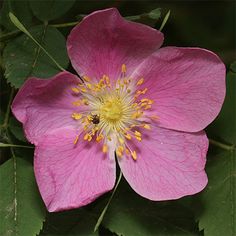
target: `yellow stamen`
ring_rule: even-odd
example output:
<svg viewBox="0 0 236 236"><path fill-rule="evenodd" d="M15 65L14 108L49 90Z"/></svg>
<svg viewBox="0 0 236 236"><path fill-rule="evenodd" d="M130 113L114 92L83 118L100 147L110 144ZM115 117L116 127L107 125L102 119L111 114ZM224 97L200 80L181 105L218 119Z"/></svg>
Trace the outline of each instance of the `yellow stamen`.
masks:
<svg viewBox="0 0 236 236"><path fill-rule="evenodd" d="M124 64L122 64L122 68L121 69L122 73L126 73L127 69L126 71L126 65Z"/></svg>
<svg viewBox="0 0 236 236"><path fill-rule="evenodd" d="M116 151L116 155L117 153L118 157L122 157L123 155L124 147L122 146L118 146L118 147Z"/></svg>
<svg viewBox="0 0 236 236"><path fill-rule="evenodd" d="M140 132L136 131L135 132L135 136L139 137L143 136L142 135Z"/></svg>
<svg viewBox="0 0 236 236"><path fill-rule="evenodd" d="M78 142L79 136L77 135L74 141L74 145L75 144Z"/></svg>
<svg viewBox="0 0 236 236"><path fill-rule="evenodd" d="M124 144L124 140L123 139L119 137L119 140L120 144Z"/></svg>
<svg viewBox="0 0 236 236"><path fill-rule="evenodd" d="M132 151L131 154L131 155L134 161L135 160L136 161L137 160L137 156L136 151Z"/></svg>
<svg viewBox="0 0 236 236"><path fill-rule="evenodd" d="M125 138L129 140L133 139L132 138L130 134L125 134Z"/></svg>
<svg viewBox="0 0 236 236"><path fill-rule="evenodd" d="M157 115L154 115L150 116L151 119L158 120L159 118Z"/></svg>
<svg viewBox="0 0 236 236"><path fill-rule="evenodd" d="M92 89L92 85L90 83L86 83L87 88L91 90Z"/></svg>
<svg viewBox="0 0 236 236"><path fill-rule="evenodd" d="M72 116L73 119L78 120L82 118L82 114L78 113L73 113Z"/></svg>
<svg viewBox="0 0 236 236"><path fill-rule="evenodd" d="M147 105L147 107L146 105L144 109L147 110L151 108L151 105Z"/></svg>
<svg viewBox="0 0 236 236"><path fill-rule="evenodd" d="M77 101L72 102L72 105L76 106L80 106L81 104L81 100L77 100Z"/></svg>
<svg viewBox="0 0 236 236"><path fill-rule="evenodd" d="M87 92L86 87L85 89L84 87L80 89L82 92Z"/></svg>
<svg viewBox="0 0 236 236"><path fill-rule="evenodd" d="M75 87L70 89L72 90L72 91L76 93L79 93L81 91L77 88Z"/></svg>
<svg viewBox="0 0 236 236"><path fill-rule="evenodd" d="M99 142L105 137L101 134L97 136L96 139L97 142Z"/></svg>
<svg viewBox="0 0 236 236"><path fill-rule="evenodd" d="M89 103L87 99L82 99L83 104L85 105L89 105Z"/></svg>
<svg viewBox="0 0 236 236"><path fill-rule="evenodd" d="M91 79L87 76L83 76L83 79L87 82L91 81Z"/></svg>
<svg viewBox="0 0 236 236"><path fill-rule="evenodd" d="M146 129L150 130L151 128L152 127L148 124L144 124L143 127Z"/></svg>
<svg viewBox="0 0 236 236"><path fill-rule="evenodd" d="M92 140L92 136L88 133L87 132L84 136L84 140L86 140L90 142Z"/></svg>
<svg viewBox="0 0 236 236"><path fill-rule="evenodd" d="M143 84L144 80L142 77L136 84L138 86Z"/></svg>
<svg viewBox="0 0 236 236"><path fill-rule="evenodd" d="M129 148L128 150L127 147L125 151L127 155L131 155L130 154Z"/></svg>
<svg viewBox="0 0 236 236"><path fill-rule="evenodd" d="M102 150L103 153L107 153L108 149L108 146L105 144L104 143Z"/></svg>

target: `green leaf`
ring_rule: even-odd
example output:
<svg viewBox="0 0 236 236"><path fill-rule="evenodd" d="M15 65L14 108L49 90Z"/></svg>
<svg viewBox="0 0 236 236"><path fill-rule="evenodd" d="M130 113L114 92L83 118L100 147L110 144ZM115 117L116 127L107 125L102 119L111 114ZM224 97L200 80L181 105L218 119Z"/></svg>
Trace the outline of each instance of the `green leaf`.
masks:
<svg viewBox="0 0 236 236"><path fill-rule="evenodd" d="M9 122L9 128L11 132L17 139L21 141L26 142L26 138L25 138L22 126L22 124L15 119L16 118L10 117Z"/></svg>
<svg viewBox="0 0 236 236"><path fill-rule="evenodd" d="M232 144L236 144L236 92L235 94L236 88L236 74L231 72L227 73L226 82L227 91L225 101L222 109L219 115L215 121L208 127L208 131L209 137L214 137L221 140L222 141Z"/></svg>
<svg viewBox="0 0 236 236"><path fill-rule="evenodd" d="M159 30L162 31L162 30L167 22L169 18L170 14L170 9L165 16Z"/></svg>
<svg viewBox="0 0 236 236"><path fill-rule="evenodd" d="M137 15L128 16L124 17L126 19L131 21L135 21L146 24L151 26L155 26L156 22L160 19L161 15L161 8L157 8L147 13L145 13ZM79 20L83 19L86 15L82 14L78 14L76 18Z"/></svg>
<svg viewBox="0 0 236 236"><path fill-rule="evenodd" d="M44 221L45 211L40 197L37 188L34 177L32 165L28 162L20 158L12 158L0 166L0 192L1 196L0 201L0 220L1 224L0 231L0 235L19 236L29 236L36 235L40 230Z"/></svg>
<svg viewBox="0 0 236 236"><path fill-rule="evenodd" d="M157 20L161 17L161 8L157 8L148 13L148 17L152 19Z"/></svg>
<svg viewBox="0 0 236 236"><path fill-rule="evenodd" d="M10 20L9 15L9 13L10 11L14 13L24 25L29 26L31 25L32 21L32 14L29 5L28 1L21 0L23 1L15 0L7 0L3 1L3 6L0 12L0 24L6 28L8 30L14 30L15 28L15 27Z"/></svg>
<svg viewBox="0 0 236 236"><path fill-rule="evenodd" d="M236 170L235 166L236 162L236 157L235 152L223 151L217 155L208 157L207 174L208 174L209 182L207 187L204 192L200 196L200 202L202 205L202 212L199 213L199 228L204 230L204 235L209 236L236 235L236 211L235 207L236 203Z"/></svg>
<svg viewBox="0 0 236 236"><path fill-rule="evenodd" d="M30 6L34 14L39 20L43 21L47 21L56 19L66 13L73 5L75 1L76 0L52 0L42 1L44 2L37 0L31 0L30 2Z"/></svg>
<svg viewBox="0 0 236 236"><path fill-rule="evenodd" d="M5 76L10 83L14 86L18 88L21 86L28 77L34 76L42 78L47 78L54 75L60 71L53 61L42 51L40 47L33 42L27 35L21 35L21 36L9 42L5 48L3 53L3 57L5 64L6 71L5 72ZM66 68L69 62L65 46L66 44L64 36L56 29L52 27L48 26L36 26L31 28L30 32L33 36L53 57L62 67Z"/></svg>
<svg viewBox="0 0 236 236"><path fill-rule="evenodd" d="M124 17L128 20L135 21L142 21L148 19L148 18L156 21L161 17L161 8L157 8L153 10L148 13L144 13L139 15L130 16Z"/></svg>
<svg viewBox="0 0 236 236"><path fill-rule="evenodd" d="M236 73L236 61L234 62L230 65L230 70L231 68L232 72Z"/></svg>
<svg viewBox="0 0 236 236"><path fill-rule="evenodd" d="M181 205L177 202L152 202L139 196L133 190L123 185L119 187L120 191L116 193L115 197L112 201L104 218L103 225L105 227L119 235L128 236L132 235L139 236L156 235L154 236L173 235L189 235L199 235L194 220L192 213L188 209Z"/></svg>
<svg viewBox="0 0 236 236"><path fill-rule="evenodd" d="M212 146L211 152L208 158L207 167L206 171L208 175L209 181L207 188L199 195L199 201L200 205L198 213L199 227L204 230L204 235L207 236L236 235L236 177L236 157L235 153L236 135L235 103L236 79L236 74L229 72L227 76L227 94L223 108L220 115L208 130L208 136L212 137L216 137L234 146L234 150L225 150L218 148Z"/></svg>
<svg viewBox="0 0 236 236"><path fill-rule="evenodd" d="M97 236L98 234L97 232L93 233L94 226L96 222L96 214L94 214L83 208L79 208L81 209L76 209L74 210L55 213L49 213L47 217L47 221L45 222L44 227L39 236L64 235L70 235L93 236Z"/></svg>

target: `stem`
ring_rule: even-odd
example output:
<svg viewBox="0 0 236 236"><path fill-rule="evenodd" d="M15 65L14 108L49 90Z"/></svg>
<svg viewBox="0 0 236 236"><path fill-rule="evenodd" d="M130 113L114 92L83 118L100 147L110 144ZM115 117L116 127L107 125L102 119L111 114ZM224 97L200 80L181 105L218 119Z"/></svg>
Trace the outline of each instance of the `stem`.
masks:
<svg viewBox="0 0 236 236"><path fill-rule="evenodd" d="M55 27L58 28L68 27L78 25L76 24L80 23L80 21L74 21L76 22L72 22L57 24L50 24L49 26Z"/></svg>
<svg viewBox="0 0 236 236"><path fill-rule="evenodd" d="M118 177L118 179L114 189L108 201L101 214L97 221L97 222L94 228L94 232L96 232L102 221L110 203L119 184L122 176L122 173L120 169L119 179Z"/></svg>
<svg viewBox="0 0 236 236"><path fill-rule="evenodd" d="M235 149L235 145L228 145L212 139L209 139L210 144L212 144L213 145L221 148L228 151L233 151Z"/></svg>
<svg viewBox="0 0 236 236"><path fill-rule="evenodd" d="M19 34L20 33L22 32L20 30L16 30L5 34L2 34L0 37L0 42L3 41L4 41L13 37ZM49 24L49 26L57 28L61 28L74 26L78 24L79 23L81 22L79 21L74 21L76 22L72 22L57 24Z"/></svg>
<svg viewBox="0 0 236 236"><path fill-rule="evenodd" d="M7 143L0 143L0 147L9 147L24 148L34 148L32 146L18 145L9 143L5 144ZM8 138L9 140L9 137Z"/></svg>
<svg viewBox="0 0 236 236"><path fill-rule="evenodd" d="M10 94L9 101L7 107L6 113L3 125L2 124L2 128L7 128L10 114L10 109L14 94L14 88L12 88Z"/></svg>
<svg viewBox="0 0 236 236"><path fill-rule="evenodd" d="M17 35L17 34L21 32L20 30L16 30L5 34L2 34L0 37L0 41L4 41L12 37Z"/></svg>
<svg viewBox="0 0 236 236"><path fill-rule="evenodd" d="M17 186L16 188L17 184L17 161L16 156L14 150L14 148L12 147L10 147L11 155L12 153L13 162L14 178L14 200L13 204L14 210L14 219L16 231L17 231L17 224L18 214L18 210L17 193ZM6 130L8 139L11 144L12 141L9 134L8 129ZM18 235L18 232L15 233Z"/></svg>

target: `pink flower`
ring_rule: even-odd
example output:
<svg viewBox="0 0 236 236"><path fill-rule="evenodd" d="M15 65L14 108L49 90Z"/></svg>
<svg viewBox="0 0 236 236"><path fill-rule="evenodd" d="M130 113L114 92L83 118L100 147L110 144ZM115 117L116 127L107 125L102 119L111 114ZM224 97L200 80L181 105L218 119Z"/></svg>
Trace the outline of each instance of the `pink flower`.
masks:
<svg viewBox="0 0 236 236"><path fill-rule="evenodd" d="M204 169L208 144L208 140L203 129L216 118L221 108L225 95L225 66L216 55L208 50L197 48L161 47L164 37L161 32L144 25L124 20L115 8L95 12L84 18L82 22L72 30L67 41L68 54L75 69L84 79L84 83L75 75L68 72L62 72L47 80L32 78L27 81L17 94L12 106L12 110L17 119L23 123L27 139L36 146L34 164L36 179L42 196L48 210L52 212L80 207L89 203L114 187L116 175L115 151L121 171L132 188L140 195L151 200L162 200L175 199L201 191L207 185L207 177Z"/></svg>

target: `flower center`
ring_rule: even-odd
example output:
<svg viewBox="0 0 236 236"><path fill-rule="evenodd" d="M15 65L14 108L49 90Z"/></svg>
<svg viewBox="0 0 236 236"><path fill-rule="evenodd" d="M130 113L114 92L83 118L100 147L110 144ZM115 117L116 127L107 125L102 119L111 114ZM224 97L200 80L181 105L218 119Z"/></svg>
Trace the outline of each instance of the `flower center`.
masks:
<svg viewBox="0 0 236 236"><path fill-rule="evenodd" d="M119 122L117 121L121 120L123 113L123 107L121 102L120 99L116 98L115 98L105 101L105 103L101 106L100 110L100 114L102 118L103 117L108 122Z"/></svg>
<svg viewBox="0 0 236 236"><path fill-rule="evenodd" d="M129 155L135 160L138 158L135 150L131 150L129 143L132 139L141 142L142 140L142 129L151 129L149 122L158 118L147 113L151 108L154 101L146 97L147 88L142 89L138 89L144 82L143 77L136 82L131 79L126 77L126 66L122 64L121 71L121 75L116 82L110 83L109 77L105 75L100 79L98 83L90 83L91 79L85 76L83 78L85 83L81 83L76 87L72 88L74 96L79 95L80 99L73 102L73 106L82 106L83 108L80 113L74 112L72 114L72 118L80 123L83 128L74 140L74 144L76 144L81 136L88 142L94 140L98 143L103 143L102 150L105 154L111 146L115 146L115 150L118 157L122 157L124 154Z"/></svg>

